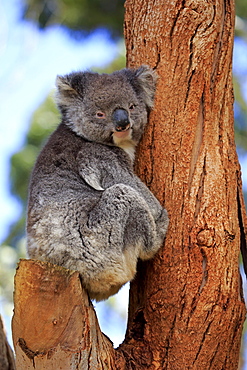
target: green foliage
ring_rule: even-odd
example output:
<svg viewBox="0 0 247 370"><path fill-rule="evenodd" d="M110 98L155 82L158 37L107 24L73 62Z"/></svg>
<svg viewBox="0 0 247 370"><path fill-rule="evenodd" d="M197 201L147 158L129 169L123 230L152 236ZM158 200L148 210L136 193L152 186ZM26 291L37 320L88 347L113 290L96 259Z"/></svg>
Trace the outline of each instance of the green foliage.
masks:
<svg viewBox="0 0 247 370"><path fill-rule="evenodd" d="M15 269L20 258L26 258L25 243L22 238L18 243L16 248L12 248L12 247L5 244L1 246L0 251L0 278L1 276L0 283L0 297L4 297L7 302L11 303L13 298L13 278ZM8 310L9 305L8 304L3 306ZM10 316L13 312L9 312Z"/></svg>
<svg viewBox="0 0 247 370"><path fill-rule="evenodd" d="M77 36L83 33L92 31L97 28L107 28L113 37L120 37L122 36L124 12L124 0L103 0L51 0L23 0L24 9L23 16L24 18L33 20L38 24L40 28L44 28L50 25L63 25L68 28L72 35Z"/></svg>
<svg viewBox="0 0 247 370"><path fill-rule="evenodd" d="M49 95L45 101L36 111L33 116L29 131L26 138L25 146L17 153L12 156L11 161L12 192L22 201L25 203L27 198L27 191L30 172L34 164L34 162L46 137L53 131L59 121L59 117L57 109L51 95Z"/></svg>
<svg viewBox="0 0 247 370"><path fill-rule="evenodd" d="M236 0L235 3L236 11L236 15L241 16L239 17L246 18L247 20L247 4L246 0Z"/></svg>
<svg viewBox="0 0 247 370"><path fill-rule="evenodd" d="M233 79L234 85L234 89L235 101L237 105L238 110L239 110L238 114L235 115L235 138L237 146L243 151L247 151L247 104L242 95L241 86L239 81L235 76Z"/></svg>

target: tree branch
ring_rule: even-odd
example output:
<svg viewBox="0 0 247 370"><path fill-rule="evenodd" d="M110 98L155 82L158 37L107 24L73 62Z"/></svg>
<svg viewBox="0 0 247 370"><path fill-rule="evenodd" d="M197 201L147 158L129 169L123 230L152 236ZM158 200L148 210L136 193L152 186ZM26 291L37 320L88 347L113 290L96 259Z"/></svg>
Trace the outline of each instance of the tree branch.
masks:
<svg viewBox="0 0 247 370"><path fill-rule="evenodd" d="M17 369L34 369L69 369L74 368L83 369L114 369L115 355L111 341L100 331L96 315L88 296L81 284L78 272L68 270L62 267L39 261L29 260L21 260L18 266L15 281L15 292L14 297L15 309L12 323L13 331L13 340L16 352L17 362Z"/></svg>

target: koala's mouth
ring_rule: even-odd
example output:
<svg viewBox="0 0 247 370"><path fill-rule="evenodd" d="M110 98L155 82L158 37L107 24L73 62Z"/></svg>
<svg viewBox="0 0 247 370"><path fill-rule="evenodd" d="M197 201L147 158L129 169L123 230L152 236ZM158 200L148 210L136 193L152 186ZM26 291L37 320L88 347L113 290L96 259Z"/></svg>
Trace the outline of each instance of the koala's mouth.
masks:
<svg viewBox="0 0 247 370"><path fill-rule="evenodd" d="M123 128L123 127L119 126L121 127L116 127L116 129L113 133L114 136L118 138L125 138L130 135L131 127L131 126L129 123L127 126Z"/></svg>
<svg viewBox="0 0 247 370"><path fill-rule="evenodd" d="M130 124L126 124L128 125L121 126L121 125L116 127L116 131L118 132L127 131L131 128Z"/></svg>

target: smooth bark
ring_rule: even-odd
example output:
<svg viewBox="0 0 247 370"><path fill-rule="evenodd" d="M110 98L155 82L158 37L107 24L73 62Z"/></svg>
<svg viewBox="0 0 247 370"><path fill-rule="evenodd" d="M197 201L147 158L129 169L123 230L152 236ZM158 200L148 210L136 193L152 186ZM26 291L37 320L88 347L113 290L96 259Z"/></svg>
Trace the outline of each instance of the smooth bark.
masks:
<svg viewBox="0 0 247 370"><path fill-rule="evenodd" d="M88 297L86 291L82 288L78 272L68 270L62 267L39 261L29 260L23 260L19 263L15 279L15 292L14 296L15 310L12 322L13 338L16 354L16 365L18 370L31 369L39 370L44 369L54 370L61 369L79 369L83 370L92 369L114 369L112 357L114 353L112 343L100 330L93 306Z"/></svg>

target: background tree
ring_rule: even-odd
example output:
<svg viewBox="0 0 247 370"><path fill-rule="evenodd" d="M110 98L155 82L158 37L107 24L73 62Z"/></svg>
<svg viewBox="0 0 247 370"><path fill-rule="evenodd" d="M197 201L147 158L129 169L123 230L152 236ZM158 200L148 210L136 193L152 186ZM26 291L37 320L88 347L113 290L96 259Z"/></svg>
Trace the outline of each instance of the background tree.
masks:
<svg viewBox="0 0 247 370"><path fill-rule="evenodd" d="M160 77L158 87L155 111L151 114L149 124L138 152L136 167L139 174L169 211L170 225L164 248L153 261L139 264L137 277L131 285L128 327L125 341L115 353L109 343L101 334L94 320L90 322L92 308L79 292L79 317L86 306L87 313L83 333L90 333L89 327L94 330L95 336L87 339L82 349L78 340L78 356L73 358L74 363L83 368L84 362L97 368L140 369L154 368L171 369L236 369L245 310L239 278L238 261L240 244L245 245L246 219L242 194L240 172L234 141L231 61L233 38L234 13L232 1L216 0L211 3L194 2L152 2L148 0L130 1L126 2L125 34L127 43L127 58L129 66L136 66L145 62L157 70ZM22 336L18 319L19 305L15 318L15 337L19 353L33 361L53 360L57 353L53 346L43 351L38 342L28 341L31 333L26 331L26 337ZM40 276L45 276L47 282L47 273L62 277L66 274L53 269L52 265L25 261L20 264L15 301L18 305L29 296L20 294L25 275L43 269L42 273L32 275L32 282L40 283ZM28 327L32 330L32 321L36 315L31 316L25 315L25 320L31 320ZM62 324L78 322L75 317L69 316L69 320ZM77 289L70 291L80 292L81 287L76 281ZM31 305L39 310L41 305ZM58 327L56 319L52 326Z"/></svg>
<svg viewBox="0 0 247 370"><path fill-rule="evenodd" d="M42 28L57 24L65 26L74 37L80 37L92 31L96 28L107 28L113 37L122 37L122 27L124 12L124 0L115 1L107 0L102 1L98 0L86 0L82 1L72 0L46 0L45 2L42 0L28 0L24 1L25 6L23 13L23 17L27 19L34 19L38 24Z"/></svg>
<svg viewBox="0 0 247 370"><path fill-rule="evenodd" d="M0 315L0 368L3 370L15 370L15 364L13 352L8 343L6 339L6 338L1 317Z"/></svg>

